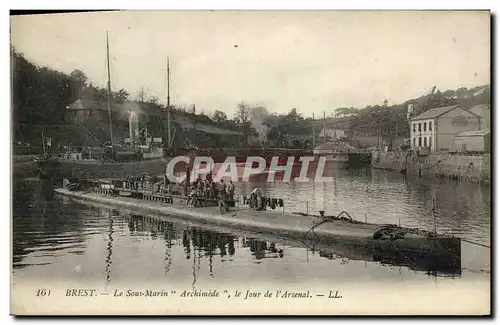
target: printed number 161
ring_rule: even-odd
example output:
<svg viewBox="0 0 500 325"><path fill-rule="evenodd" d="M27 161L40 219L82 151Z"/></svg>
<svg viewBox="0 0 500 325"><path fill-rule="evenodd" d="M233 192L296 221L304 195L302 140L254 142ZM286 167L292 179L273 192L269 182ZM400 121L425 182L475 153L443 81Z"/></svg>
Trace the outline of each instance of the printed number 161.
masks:
<svg viewBox="0 0 500 325"><path fill-rule="evenodd" d="M50 290L44 289L38 289L36 293L36 296L50 296L51 292Z"/></svg>

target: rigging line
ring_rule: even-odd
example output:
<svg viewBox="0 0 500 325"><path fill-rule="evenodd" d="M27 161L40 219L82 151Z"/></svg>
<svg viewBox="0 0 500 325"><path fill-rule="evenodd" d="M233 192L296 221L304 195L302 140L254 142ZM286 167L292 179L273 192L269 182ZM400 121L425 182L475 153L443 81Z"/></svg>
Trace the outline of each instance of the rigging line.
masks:
<svg viewBox="0 0 500 325"><path fill-rule="evenodd" d="M413 267L416 267L416 263L407 257L399 248L395 246L392 240L389 240L389 242L393 248L395 248L406 260L410 262Z"/></svg>
<svg viewBox="0 0 500 325"><path fill-rule="evenodd" d="M487 245L472 241L464 239L461 239L461 241L464 241L469 243L472 244L480 246L491 249L491 247Z"/></svg>
<svg viewBox="0 0 500 325"><path fill-rule="evenodd" d="M105 144L96 137L80 123L75 120L74 122L90 135L92 137L102 145L103 145Z"/></svg>

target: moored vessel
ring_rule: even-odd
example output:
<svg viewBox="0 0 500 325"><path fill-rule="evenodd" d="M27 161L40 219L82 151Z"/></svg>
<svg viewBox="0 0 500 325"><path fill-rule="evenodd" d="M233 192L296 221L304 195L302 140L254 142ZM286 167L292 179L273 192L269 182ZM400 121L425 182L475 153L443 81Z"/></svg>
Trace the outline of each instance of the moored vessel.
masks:
<svg viewBox="0 0 500 325"><path fill-rule="evenodd" d="M415 254L421 257L438 258L442 255L460 256L460 239L454 237L420 229L401 227L396 225L376 224L353 220L346 211L334 216L325 216L323 212L317 215L287 211L286 204L283 200L265 197L257 188L251 194L232 196L223 207L220 200L212 200L216 204L202 204L211 200L205 198L199 199L200 204L190 204L189 196L178 191L164 192L154 186L138 187L131 189L120 180L115 181L90 185L83 184L79 189L77 185L54 189L56 193L88 204L102 204L133 211L167 217L172 216L189 221L216 226L311 241L315 244L320 242L327 243L331 242L344 246L362 247L366 249L376 250L385 260L389 254Z"/></svg>

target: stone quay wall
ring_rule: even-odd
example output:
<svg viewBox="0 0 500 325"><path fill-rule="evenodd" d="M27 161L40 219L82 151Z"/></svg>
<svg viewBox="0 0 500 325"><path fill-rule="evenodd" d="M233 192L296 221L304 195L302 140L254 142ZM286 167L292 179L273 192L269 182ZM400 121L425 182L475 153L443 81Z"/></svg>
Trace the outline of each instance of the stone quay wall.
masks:
<svg viewBox="0 0 500 325"><path fill-rule="evenodd" d="M491 160L489 154L477 155L464 155L445 153L430 154L426 156L420 156L416 153L412 151L396 151L386 152L376 151L372 153L372 167L377 169L392 170L428 177L431 176L448 178L479 183L490 184L491 172Z"/></svg>

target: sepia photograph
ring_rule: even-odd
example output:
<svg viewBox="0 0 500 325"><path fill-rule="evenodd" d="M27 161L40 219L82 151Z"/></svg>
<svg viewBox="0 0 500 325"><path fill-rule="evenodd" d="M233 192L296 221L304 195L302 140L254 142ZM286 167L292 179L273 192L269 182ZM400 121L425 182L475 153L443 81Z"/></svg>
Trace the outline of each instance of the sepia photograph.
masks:
<svg viewBox="0 0 500 325"><path fill-rule="evenodd" d="M121 10L10 14L10 315L159 315L309 315L352 316L491 315L492 200L491 193L492 114L491 49L492 12L485 10L454 11L228 10Z"/></svg>

